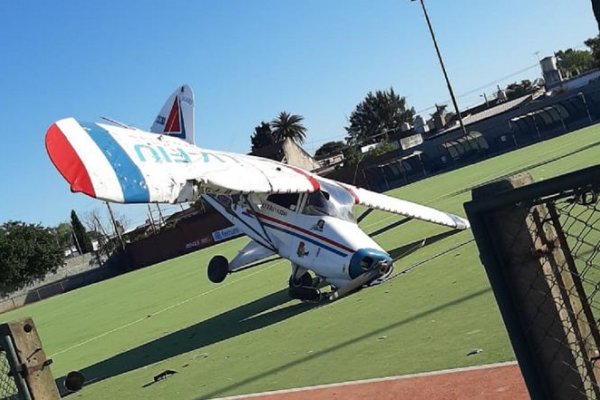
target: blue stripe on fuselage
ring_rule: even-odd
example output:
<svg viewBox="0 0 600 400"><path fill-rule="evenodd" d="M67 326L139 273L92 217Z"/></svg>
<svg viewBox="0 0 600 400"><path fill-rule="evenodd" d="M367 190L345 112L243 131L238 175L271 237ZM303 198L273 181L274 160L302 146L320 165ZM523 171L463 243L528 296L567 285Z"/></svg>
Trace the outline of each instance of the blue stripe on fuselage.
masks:
<svg viewBox="0 0 600 400"><path fill-rule="evenodd" d="M290 230L277 226L264 222L262 222L263 225L270 228L280 231L299 238L304 240L324 249L334 253L342 257L347 257L348 254L321 243L311 238Z"/></svg>
<svg viewBox="0 0 600 400"><path fill-rule="evenodd" d="M80 125L87 131L89 135L106 157L115 172L122 189L125 203L148 203L150 198L148 189L144 178L139 168L119 144L107 131L96 124L92 123L81 123Z"/></svg>

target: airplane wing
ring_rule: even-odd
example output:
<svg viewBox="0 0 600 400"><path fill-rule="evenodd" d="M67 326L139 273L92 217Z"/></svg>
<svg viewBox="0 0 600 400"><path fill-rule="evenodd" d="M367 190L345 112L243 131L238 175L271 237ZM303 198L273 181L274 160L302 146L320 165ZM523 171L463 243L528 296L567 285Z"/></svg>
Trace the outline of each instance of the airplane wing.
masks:
<svg viewBox="0 0 600 400"><path fill-rule="evenodd" d="M426 206L356 187L351 185L340 184L352 194L356 203L367 207L397 214L457 229L469 229L470 225L467 219Z"/></svg>
<svg viewBox="0 0 600 400"><path fill-rule="evenodd" d="M319 189L319 185L312 175L300 169L276 162L255 157L201 149L181 139L108 124L79 122L72 118L66 118L51 125L46 134L46 149L53 163L69 184L72 192L81 192L98 199L123 203L143 203L154 202L175 203L195 200L201 193L227 194L312 192Z"/></svg>
<svg viewBox="0 0 600 400"><path fill-rule="evenodd" d="M98 123L84 123L68 117L51 125L46 134L46 149L53 163L69 184L72 192L81 192L98 199L123 203L145 203L154 202L173 203L193 201L202 193L225 194L273 193L306 193L318 191L320 187L319 181L329 181L296 167L257 157L205 150L175 137L146 132L137 129ZM337 182L333 181L352 194L357 204L459 229L466 229L470 226L466 219L425 206Z"/></svg>

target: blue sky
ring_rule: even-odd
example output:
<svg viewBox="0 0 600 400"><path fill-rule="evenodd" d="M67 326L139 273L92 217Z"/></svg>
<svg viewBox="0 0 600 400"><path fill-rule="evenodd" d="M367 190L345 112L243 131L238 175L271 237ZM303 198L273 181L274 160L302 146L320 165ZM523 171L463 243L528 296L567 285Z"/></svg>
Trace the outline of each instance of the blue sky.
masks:
<svg viewBox="0 0 600 400"><path fill-rule="evenodd" d="M80 120L95 121L102 114L147 129L167 96L181 83L190 83L196 92L196 142L203 147L247 153L253 127L283 110L303 115L308 129L307 149L313 151L326 140L343 139L347 117L368 92L392 87L419 111L426 113L433 104L445 102L449 98L419 4L408 0L340 0L88 1L65 0L61 1L3 1L0 6L0 66L0 113L4 141L0 163L0 223L13 219L52 225L68 219L71 208L82 214L102 206L98 201L72 193L51 164L44 150L44 134L51 122L70 115ZM528 69L499 83L505 85L515 80L538 77L535 51L542 57L560 49L583 46L583 40L598 34L589 0L512 0L494 1L468 0L427 0L427 5L455 91L459 97L461 107L481 102L480 93L492 93L497 79ZM145 219L143 206L121 206L116 209L136 225Z"/></svg>

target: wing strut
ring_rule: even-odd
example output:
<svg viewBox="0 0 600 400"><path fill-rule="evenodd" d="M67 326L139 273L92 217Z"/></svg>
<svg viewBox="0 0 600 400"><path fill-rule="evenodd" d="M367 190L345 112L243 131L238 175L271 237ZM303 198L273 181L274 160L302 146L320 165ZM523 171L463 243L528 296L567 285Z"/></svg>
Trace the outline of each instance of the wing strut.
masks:
<svg viewBox="0 0 600 400"><path fill-rule="evenodd" d="M243 225L242 231L247 230L246 234L259 243L270 250L276 252L275 246L269 237L262 234L236 214L230 207L225 205L216 198L216 196L205 193L202 195L205 200L231 222L237 225L238 223ZM255 217L262 229L264 232L264 227L262 227L262 223ZM253 234L247 233L252 232Z"/></svg>
<svg viewBox="0 0 600 400"><path fill-rule="evenodd" d="M252 211L260 227L266 238L271 245L274 250L275 248L273 241L267 232L262 222L258 216L258 213L253 204L248 198L248 195L243 195L244 200Z"/></svg>

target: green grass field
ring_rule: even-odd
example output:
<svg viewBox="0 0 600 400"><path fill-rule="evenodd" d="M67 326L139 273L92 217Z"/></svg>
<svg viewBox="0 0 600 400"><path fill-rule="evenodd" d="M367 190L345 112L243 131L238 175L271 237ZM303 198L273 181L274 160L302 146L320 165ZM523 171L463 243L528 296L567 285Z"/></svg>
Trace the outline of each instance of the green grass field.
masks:
<svg viewBox="0 0 600 400"><path fill-rule="evenodd" d="M4 321L27 316L34 317L47 354L54 358L53 373L57 378L72 370L80 370L93 382L73 397L85 399L196 399L435 370L511 360L514 356L475 246L472 241L382 285L362 291L332 304L317 307L289 300L286 295L289 264L279 260L229 277L220 285L211 284L206 277L206 265L213 254L234 255L247 239L238 239L37 303L1 316ZM463 215L462 203L470 199L470 188L505 175L527 169L539 180L592 165L599 159L600 127L592 127L452 172L441 175L392 191L393 195ZM396 254L404 252L408 244L445 232L442 228L415 220L375 236L385 249ZM472 239L471 231L466 231L440 239L405 256L395 264L398 271ZM402 218L374 211L360 223L367 232L374 232ZM153 376L167 369L178 371L172 377L152 385ZM484 352L468 357L467 352L480 347Z"/></svg>

